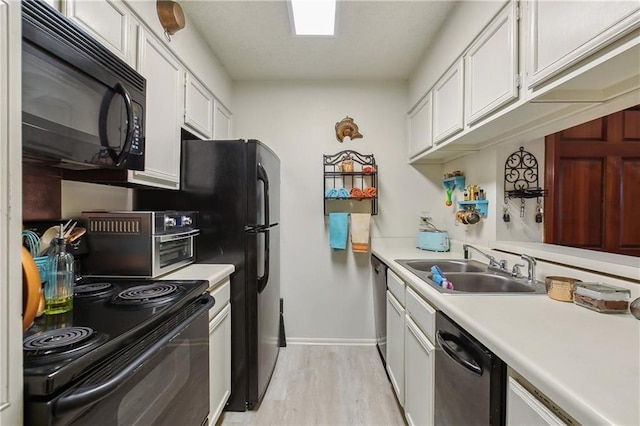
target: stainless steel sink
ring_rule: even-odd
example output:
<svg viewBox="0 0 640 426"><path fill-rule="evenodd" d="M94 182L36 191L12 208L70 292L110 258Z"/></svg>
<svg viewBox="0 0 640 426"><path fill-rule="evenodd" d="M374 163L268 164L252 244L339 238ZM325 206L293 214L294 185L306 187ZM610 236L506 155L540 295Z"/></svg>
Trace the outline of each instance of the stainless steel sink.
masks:
<svg viewBox="0 0 640 426"><path fill-rule="evenodd" d="M546 293L543 285L537 283L532 285L523 280L517 279L494 273L457 273L453 272L446 274L446 278L453 284L453 290L448 290L438 286L435 286L445 292L480 293ZM436 285L432 281L431 285Z"/></svg>
<svg viewBox="0 0 640 426"><path fill-rule="evenodd" d="M429 259L398 259L397 262L428 284L443 293L455 294L476 293L485 293L489 294L502 293L537 294L545 294L545 289L542 283L529 284L523 279L514 278L500 272L496 272L483 263L471 260ZM453 289L446 289L436 284L432 279L431 267L437 265L446 277L453 285Z"/></svg>

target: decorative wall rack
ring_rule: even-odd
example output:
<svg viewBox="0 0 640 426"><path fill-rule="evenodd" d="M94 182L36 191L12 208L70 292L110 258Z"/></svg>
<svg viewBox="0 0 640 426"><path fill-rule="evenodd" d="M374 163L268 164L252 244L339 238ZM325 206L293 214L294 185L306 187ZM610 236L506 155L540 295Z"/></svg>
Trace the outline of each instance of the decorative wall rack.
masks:
<svg viewBox="0 0 640 426"><path fill-rule="evenodd" d="M353 203L370 203L369 212L373 215L378 214L378 186L377 182L378 168L373 154L364 154L351 150L344 150L335 154L323 155L324 179L324 215L328 214L328 206L334 204L332 211L363 211Z"/></svg>
<svg viewBox="0 0 640 426"><path fill-rule="evenodd" d="M505 163L504 194L504 203L508 205L508 199L517 198L521 199L520 212L520 217L524 217L525 211L525 199L537 198L536 211L536 222L542 222L542 206L541 197L548 196L548 190L541 188L539 184L538 161L534 155L520 147L519 150L511 154L507 159Z"/></svg>

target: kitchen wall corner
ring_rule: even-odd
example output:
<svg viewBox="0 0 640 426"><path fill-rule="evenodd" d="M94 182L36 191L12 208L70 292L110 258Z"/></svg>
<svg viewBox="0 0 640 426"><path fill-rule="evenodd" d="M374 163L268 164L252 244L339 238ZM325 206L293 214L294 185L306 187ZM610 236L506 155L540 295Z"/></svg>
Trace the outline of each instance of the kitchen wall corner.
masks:
<svg viewBox="0 0 640 426"><path fill-rule="evenodd" d="M133 205L132 199L133 193L131 189L114 186L102 185L72 181L67 181L63 180L61 186L61 218L76 218L80 216L82 211L89 210L131 210Z"/></svg>

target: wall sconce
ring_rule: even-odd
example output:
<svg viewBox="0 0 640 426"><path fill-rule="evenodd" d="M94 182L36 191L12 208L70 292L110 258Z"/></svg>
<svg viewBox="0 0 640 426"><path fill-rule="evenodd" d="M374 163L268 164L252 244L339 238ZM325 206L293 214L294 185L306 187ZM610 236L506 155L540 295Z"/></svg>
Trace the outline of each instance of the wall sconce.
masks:
<svg viewBox="0 0 640 426"><path fill-rule="evenodd" d="M176 2L168 0L157 0L157 12L159 20L164 30L164 34L167 41L171 42L171 36L185 27L185 18L181 6Z"/></svg>

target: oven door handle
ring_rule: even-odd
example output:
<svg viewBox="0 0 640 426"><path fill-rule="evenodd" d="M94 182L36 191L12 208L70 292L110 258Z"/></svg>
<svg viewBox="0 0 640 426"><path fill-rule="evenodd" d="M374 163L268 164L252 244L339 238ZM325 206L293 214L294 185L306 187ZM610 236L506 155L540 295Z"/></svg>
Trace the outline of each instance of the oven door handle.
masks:
<svg viewBox="0 0 640 426"><path fill-rule="evenodd" d="M190 324L202 315L207 314L209 310L215 303L214 298L208 294L204 294L194 303L199 303L202 305L192 314L168 332L140 354L129 362L116 373L99 383L93 383L85 387L75 388L64 394L54 402L53 412L55 416L59 416L67 412L81 408L90 406L108 396L127 381L141 365L148 361L160 351L172 340L178 335ZM99 371L95 376L100 375Z"/></svg>
<svg viewBox="0 0 640 426"><path fill-rule="evenodd" d="M198 230L193 230L189 231L180 233L168 234L156 236L160 242L165 242L183 239L199 235L200 231Z"/></svg>

